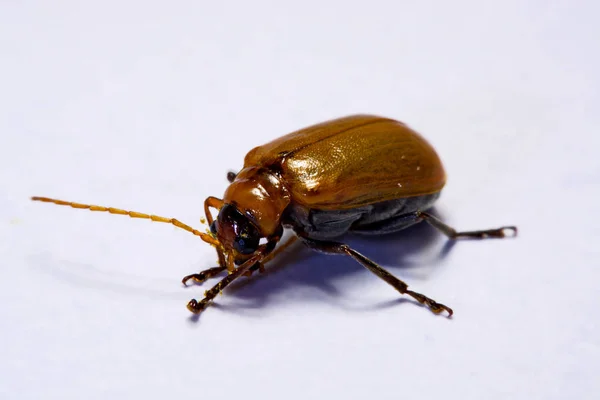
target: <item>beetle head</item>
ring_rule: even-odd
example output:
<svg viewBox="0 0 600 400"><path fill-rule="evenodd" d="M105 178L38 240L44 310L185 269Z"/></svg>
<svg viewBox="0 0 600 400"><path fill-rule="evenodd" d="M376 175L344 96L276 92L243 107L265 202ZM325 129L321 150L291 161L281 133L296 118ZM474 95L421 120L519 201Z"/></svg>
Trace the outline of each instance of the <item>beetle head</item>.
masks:
<svg viewBox="0 0 600 400"><path fill-rule="evenodd" d="M212 224L210 228L213 235L216 235L219 241L224 248L229 251L233 250L244 258L252 254L258 249L261 236L260 231L251 220L240 212L234 204L225 204L220 210L217 218Z"/></svg>

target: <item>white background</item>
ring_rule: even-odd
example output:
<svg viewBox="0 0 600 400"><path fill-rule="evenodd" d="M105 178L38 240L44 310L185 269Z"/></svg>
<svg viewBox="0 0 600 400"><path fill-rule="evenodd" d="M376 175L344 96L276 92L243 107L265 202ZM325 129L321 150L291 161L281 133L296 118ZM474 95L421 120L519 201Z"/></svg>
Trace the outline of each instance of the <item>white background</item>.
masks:
<svg viewBox="0 0 600 400"><path fill-rule="evenodd" d="M0 3L0 389L1 399L442 399L593 399L600 390L600 330L599 326L600 236L598 212L600 180L598 3L593 1L302 1L172 2L134 1L4 1ZM198 227L204 198L223 195L226 171L240 169L246 151L281 135L317 122L361 111L400 119L419 131L438 149L450 178L437 209L448 223L462 230L517 224L521 235L513 240L470 241L448 246L444 237L425 225L382 239L352 239L350 243L420 291L454 308L454 319L436 316L406 299L350 259L313 254L299 245L272 265L272 272L237 284L195 321L185 307L189 298L202 296L203 287L182 288L180 277L214 265L214 249L186 232L162 224L30 202L35 194L173 216Z"/></svg>

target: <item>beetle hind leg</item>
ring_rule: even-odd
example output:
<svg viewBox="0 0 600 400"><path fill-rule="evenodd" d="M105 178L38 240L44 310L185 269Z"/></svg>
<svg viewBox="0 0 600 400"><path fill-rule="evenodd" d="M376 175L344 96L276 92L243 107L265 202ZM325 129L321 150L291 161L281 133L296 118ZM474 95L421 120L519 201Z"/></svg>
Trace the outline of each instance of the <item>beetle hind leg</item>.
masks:
<svg viewBox="0 0 600 400"><path fill-rule="evenodd" d="M429 308L434 314L439 314L445 310L451 317L453 313L452 309L420 293L409 290L407 284L394 276L377 264L368 258L356 251L352 249L346 244L327 241L319 241L307 238L302 238L308 247L317 251L329 254L341 254L349 256L389 284L402 294L408 295L412 297Z"/></svg>
<svg viewBox="0 0 600 400"><path fill-rule="evenodd" d="M426 222L443 233L451 239L468 238L480 239L513 237L517 236L517 226L506 226L493 229L470 231L465 231L459 232L447 225L437 218L430 214L420 211L416 211L415 217Z"/></svg>

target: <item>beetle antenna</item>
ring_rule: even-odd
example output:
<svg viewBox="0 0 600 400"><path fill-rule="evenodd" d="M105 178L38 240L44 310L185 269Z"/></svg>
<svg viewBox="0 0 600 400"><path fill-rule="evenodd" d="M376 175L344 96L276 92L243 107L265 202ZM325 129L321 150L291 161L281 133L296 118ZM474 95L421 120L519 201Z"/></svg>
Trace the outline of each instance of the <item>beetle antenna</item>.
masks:
<svg viewBox="0 0 600 400"><path fill-rule="evenodd" d="M128 211L116 208L84 204L43 197L33 196L31 200L54 204L63 206L67 206L78 209L87 209L91 211L106 212L119 215L126 215L132 218L148 219L152 221L172 224L176 227L183 229L201 238L205 242L215 246L220 246L219 242L209 234L203 233L181 222L174 218L169 218L132 211Z"/></svg>

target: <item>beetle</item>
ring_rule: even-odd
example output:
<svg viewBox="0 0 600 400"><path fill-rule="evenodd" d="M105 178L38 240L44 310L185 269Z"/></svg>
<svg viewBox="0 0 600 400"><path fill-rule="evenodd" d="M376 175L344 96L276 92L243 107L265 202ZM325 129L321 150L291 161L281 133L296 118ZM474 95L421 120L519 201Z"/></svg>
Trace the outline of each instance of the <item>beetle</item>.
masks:
<svg viewBox="0 0 600 400"><path fill-rule="evenodd" d="M202 300L191 299L186 307L193 313L201 313L222 290L239 277L264 270L264 264L299 238L307 247L323 253L349 256L403 294L411 296L436 314L446 311L449 317L454 313L451 308L422 294L408 289L408 285L368 258L337 239L347 233L376 235L395 232L425 221L451 239L468 238L502 238L518 234L515 225L492 229L458 232L428 212L439 197L446 182L446 174L440 158L432 146L418 133L402 122L375 115L352 115L313 125L286 135L251 150L245 157L243 168L238 173L228 172L227 177L229 184L222 198L208 197L204 203L204 210L209 229L203 233L175 219L120 209L65 201L43 197L32 197L32 200L168 223L192 233L216 248L219 265L183 278L184 286L190 280L201 283L226 271L228 275L206 292ZM295 232L286 242L276 246L282 237L285 227ZM219 211L214 219L211 209Z"/></svg>

